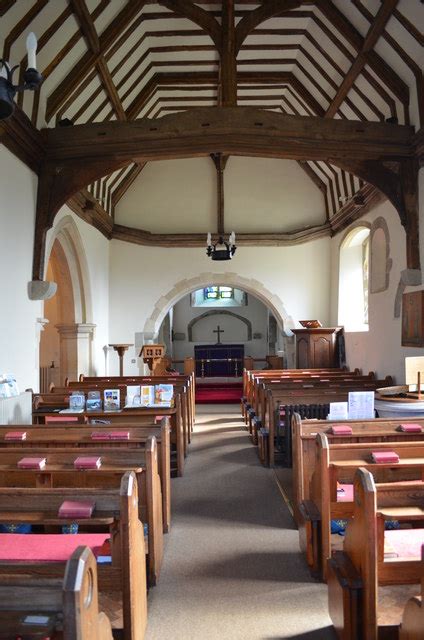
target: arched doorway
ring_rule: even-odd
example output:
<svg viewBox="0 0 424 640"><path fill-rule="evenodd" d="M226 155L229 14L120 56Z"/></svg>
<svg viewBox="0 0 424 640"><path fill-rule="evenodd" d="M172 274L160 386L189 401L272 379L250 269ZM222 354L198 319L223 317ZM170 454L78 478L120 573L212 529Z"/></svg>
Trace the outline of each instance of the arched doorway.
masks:
<svg viewBox="0 0 424 640"><path fill-rule="evenodd" d="M78 229L70 216L65 216L57 226L50 242L45 277L48 281L54 281L57 285L56 295L44 302L44 328L40 340L40 391L46 390L51 382L59 386L63 385L66 378L77 379L79 373L91 374L92 370L92 342L95 325L89 322L91 315L91 299L89 286L87 262Z"/></svg>

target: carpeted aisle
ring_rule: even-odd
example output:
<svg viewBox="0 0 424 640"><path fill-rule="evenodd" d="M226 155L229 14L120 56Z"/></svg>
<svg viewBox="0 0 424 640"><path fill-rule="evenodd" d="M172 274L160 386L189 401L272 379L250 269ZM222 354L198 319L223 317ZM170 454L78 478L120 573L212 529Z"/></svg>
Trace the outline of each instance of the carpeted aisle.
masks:
<svg viewBox="0 0 424 640"><path fill-rule="evenodd" d="M173 502L173 521L171 531L166 537L165 559L158 586L149 592L149 620L146 640L276 640L284 638L302 638L306 640L334 640L327 612L327 587L311 580L298 547L298 535L275 481L273 472L260 466L254 449L249 442L237 407L203 405L197 408L197 427L191 446L184 477L172 480Z"/></svg>

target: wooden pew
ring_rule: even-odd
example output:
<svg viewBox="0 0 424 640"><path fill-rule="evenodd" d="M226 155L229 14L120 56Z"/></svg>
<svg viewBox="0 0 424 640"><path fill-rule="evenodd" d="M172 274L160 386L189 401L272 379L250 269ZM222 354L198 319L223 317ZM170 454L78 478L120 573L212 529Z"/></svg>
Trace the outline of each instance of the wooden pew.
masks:
<svg viewBox="0 0 424 640"><path fill-rule="evenodd" d="M393 382L391 376L386 376L386 378L379 380L374 377L364 376L348 376L335 378L314 377L313 379L298 381L289 380L285 381L263 380L259 379L257 387L257 395L256 404L249 413L250 417L256 415L261 421L263 427L265 423L267 409L266 402L266 395L268 390L278 391L297 390L300 392L304 389L312 388L329 388L355 390L372 391L383 386L390 386ZM249 419L249 431L251 431L251 419Z"/></svg>
<svg viewBox="0 0 424 640"><path fill-rule="evenodd" d="M395 518L401 522L413 522L421 528L410 530L415 538L417 533L424 535L424 511L422 507L424 496L424 483L376 485L371 473L362 467L356 471L354 479L354 503L353 518L349 521L345 536L343 551L337 551L328 563L329 580L328 584L329 604L329 612L338 635L343 640L356 640L360 638L375 640L379 638L398 638L399 624L392 621L389 625L382 603L378 601L379 589L383 585L399 585L421 583L423 578L421 557L412 552L409 558L400 547L398 537L408 539L411 534L405 531L384 531L384 520ZM393 545L395 541L401 555L385 558L385 541Z"/></svg>
<svg viewBox="0 0 424 640"><path fill-rule="evenodd" d="M66 416L67 419L78 417L84 422L99 421L105 421L114 424L120 424L135 423L141 426L145 424L150 425L158 414L158 409L154 408L142 407L112 412L91 412L58 414L58 408L56 411L46 410L42 403L33 411L32 418L34 424L44 425L48 419L54 418L58 416ZM171 444L175 450L175 474L182 477L184 470L184 436L181 415L181 404L180 395L178 394L175 399L175 408L160 408L160 415L163 417L169 417L171 432ZM34 406L37 406L38 399L34 397ZM103 425L98 425L100 430Z"/></svg>
<svg viewBox="0 0 424 640"><path fill-rule="evenodd" d="M124 640L143 640L147 622L147 600L145 550L143 526L138 517L138 497L136 476L133 472L126 472L120 481L120 485L114 489L83 488L79 489L17 488L12 489L0 488L0 512L3 521L30 522L49 526L66 524L70 519L57 518L58 509L64 500L95 499L95 508L92 518L81 520L71 519L84 527L99 526L111 532L111 548L112 564L98 564L97 568L99 591L101 595L106 594L108 602L113 601L117 618L113 625L118 624L119 612L122 611ZM43 555L40 544L40 557L36 560L20 560L21 553L18 547L16 562L12 559L0 562L0 576L4 574L30 574L41 578L63 576L65 561L43 561L41 557ZM77 534L69 536L70 544L79 542L85 536ZM37 536L41 534L26 534Z"/></svg>
<svg viewBox="0 0 424 640"><path fill-rule="evenodd" d="M267 390L267 419L265 424L269 432L269 459L268 463L271 467L275 462L275 444L281 451L283 466L292 467L292 436L291 421L294 413L298 413L305 418L325 419L329 412L329 406L331 402L347 402L349 389L323 389L312 389L281 391ZM282 417L280 407L284 407Z"/></svg>
<svg viewBox="0 0 424 640"><path fill-rule="evenodd" d="M27 576L10 574L0 575L0 640L22 637L56 637L58 633L65 640L86 639L95 640L112 640L112 630L110 621L106 614L99 611L97 571L96 561L89 547L80 546L74 552L66 564L64 578L42 578L32 575ZM40 615L47 620L42 624L29 624L26 620L33 615Z"/></svg>
<svg viewBox="0 0 424 640"><path fill-rule="evenodd" d="M422 639L424 631L424 544L422 550L421 587L421 592L415 596L408 600L403 614L399 638L401 640L418 640Z"/></svg>
<svg viewBox="0 0 424 640"><path fill-rule="evenodd" d="M348 495L340 495L337 491L338 483L344 484L347 492L357 469L367 468L377 482L398 482L413 480L424 480L424 442L391 442L340 444L329 444L325 434L319 432L316 437L316 455L315 466L310 485L310 501L300 504L306 519L318 521L319 530L317 539L310 542L314 545L306 552L309 559L313 558L313 567L322 573L322 578L326 579L327 560L331 557L331 519L349 519L353 514L353 503ZM399 463L376 464L371 460L371 453L377 451L395 451L399 457Z"/></svg>
<svg viewBox="0 0 424 640"><path fill-rule="evenodd" d="M155 585L159 577L163 556L163 528L161 484L158 469L157 445L155 437L149 437L145 449L117 449L97 447L89 450L90 456L102 457L102 466L98 469L74 469L74 460L82 454L81 448L10 448L0 449L0 486L9 487L74 487L78 489L85 487L107 488L119 486L123 474L130 470L135 471L138 488L139 503L139 519L148 524L148 554L149 584ZM16 465L21 458L34 456L47 458L46 466L42 469L21 469Z"/></svg>
<svg viewBox="0 0 424 640"><path fill-rule="evenodd" d="M243 378L243 395L241 401L242 414L247 425L247 411L254 405L256 394L256 387L259 381L272 380L279 380L283 381L308 379L319 377L325 377L333 379L340 377L360 375L360 371L356 368L353 373L343 369L315 369L303 370L294 369L290 370L272 370L244 371Z"/></svg>
<svg viewBox="0 0 424 640"><path fill-rule="evenodd" d="M88 378L80 375L80 381L71 381L67 380L67 387L74 389L79 389L83 390L96 389L101 390L109 388L113 385L119 388L123 385L125 390L121 395L125 402L126 389L127 385L141 385L171 384L174 388L174 395L181 394L181 410L184 435L185 455L187 454L188 445L191 439L191 434L194 423L195 410L194 387L194 376L151 376L129 377L108 377Z"/></svg>
<svg viewBox="0 0 424 640"><path fill-rule="evenodd" d="M163 417L160 424L144 425L122 424L104 425L72 425L50 426L46 427L39 425L0 425L0 448L12 448L47 447L55 448L67 446L85 448L95 448L101 447L116 448L144 449L149 437L155 436L158 450L158 470L161 482L164 534L170 530L171 522L171 494L170 467L171 463L169 418ZM92 433L103 433L106 437L109 432L122 432L130 434L127 440L92 439ZM5 435L11 432L25 432L26 436L25 440L20 441L7 439Z"/></svg>
<svg viewBox="0 0 424 640"><path fill-rule="evenodd" d="M79 381L84 383L97 382L106 383L110 385L117 384L128 384L132 385L147 384L159 384L163 383L174 384L178 386L183 385L187 386L189 402L189 408L190 430L193 428L195 419L195 375L193 373L188 375L182 374L177 376L173 375L165 376L109 376L91 377L80 374ZM65 386L69 385L69 381L65 381Z"/></svg>
<svg viewBox="0 0 424 640"><path fill-rule="evenodd" d="M325 433L330 444L344 443L348 444L358 442L390 442L424 440L424 419L418 418L405 418L393 420L380 418L369 420L346 420L342 422L352 429L352 434L332 434L332 427L340 425L340 421L317 420L302 420L299 414L295 413L292 418L293 500L293 505L295 520L299 523L299 506L302 501L309 499L309 485L315 468L316 450L315 442L317 433ZM409 433L399 430L399 423L406 424L419 424L423 428L421 433Z"/></svg>

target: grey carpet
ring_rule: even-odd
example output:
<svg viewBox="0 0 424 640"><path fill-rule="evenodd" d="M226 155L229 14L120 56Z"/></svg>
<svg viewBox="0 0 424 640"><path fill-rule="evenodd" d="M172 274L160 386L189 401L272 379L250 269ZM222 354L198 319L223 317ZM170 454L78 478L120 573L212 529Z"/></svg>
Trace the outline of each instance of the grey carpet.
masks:
<svg viewBox="0 0 424 640"><path fill-rule="evenodd" d="M283 501L272 471L261 466L244 430L237 407L209 407L205 405L198 409L196 430L191 444L184 477L172 480L172 528L166 539L165 559L159 583L149 594L149 619L146 640L216 640L277 640L285 638L312 640L331 640L335 638L327 611L327 586L312 581L298 547L298 535L288 510Z"/></svg>

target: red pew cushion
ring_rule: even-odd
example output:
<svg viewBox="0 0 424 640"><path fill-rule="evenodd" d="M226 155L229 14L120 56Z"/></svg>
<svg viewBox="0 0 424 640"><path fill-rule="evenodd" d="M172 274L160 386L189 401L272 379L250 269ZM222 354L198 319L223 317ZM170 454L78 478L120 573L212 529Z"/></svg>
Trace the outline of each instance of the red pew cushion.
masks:
<svg viewBox="0 0 424 640"><path fill-rule="evenodd" d="M99 555L100 548L109 537L109 533L84 533L71 535L55 534L6 534L0 535L0 561L19 561L48 562L67 561L77 547L81 545L89 546L93 552L95 556Z"/></svg>

